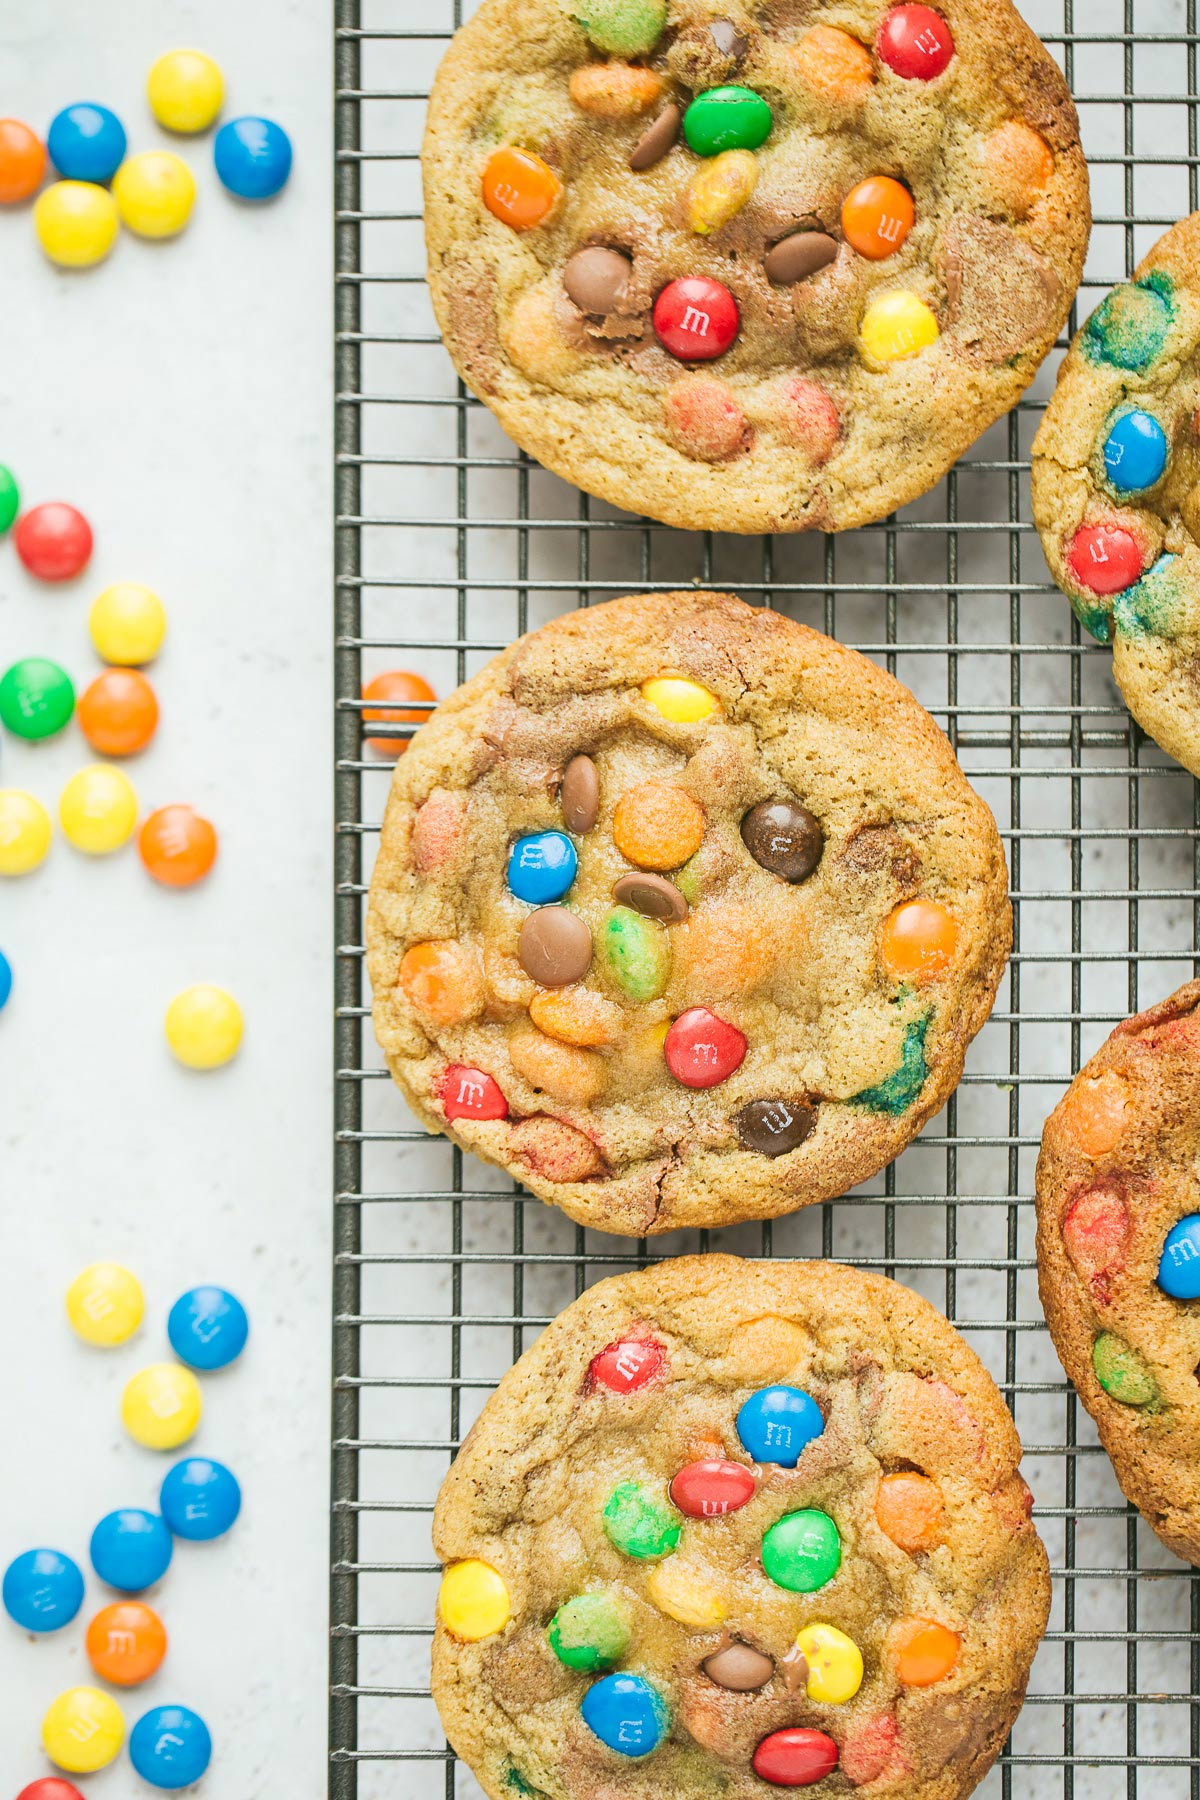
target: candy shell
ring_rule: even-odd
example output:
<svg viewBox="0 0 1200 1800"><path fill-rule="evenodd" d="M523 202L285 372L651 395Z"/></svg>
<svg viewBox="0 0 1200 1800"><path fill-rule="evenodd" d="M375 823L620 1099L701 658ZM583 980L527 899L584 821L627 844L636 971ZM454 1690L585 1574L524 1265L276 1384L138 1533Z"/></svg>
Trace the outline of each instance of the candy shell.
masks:
<svg viewBox="0 0 1200 1800"><path fill-rule="evenodd" d="M464 1119L479 1122L507 1118L508 1106L500 1087L491 1075L483 1071L457 1064L449 1064L445 1070L438 1087L437 1096L440 1100L447 1120Z"/></svg>
<svg viewBox="0 0 1200 1800"><path fill-rule="evenodd" d="M711 691L699 683L683 677L659 676L643 681L640 691L647 704L662 717L673 723L698 723L712 716L718 710L718 701Z"/></svg>
<svg viewBox="0 0 1200 1800"><path fill-rule="evenodd" d="M727 1617L728 1607L721 1593L692 1570L683 1565L679 1556L672 1556L652 1569L646 1581L646 1598L663 1614L693 1630L706 1631L715 1629Z"/></svg>
<svg viewBox="0 0 1200 1800"><path fill-rule="evenodd" d="M1055 165L1054 153L1043 137L1023 120L1010 119L996 128L983 143L981 152L984 171L990 188L1007 210L1019 221L1027 218L1053 176Z"/></svg>
<svg viewBox="0 0 1200 1800"><path fill-rule="evenodd" d="M615 982L630 999L642 1003L657 998L664 992L670 977L671 961L670 939L665 927L626 907L616 907L606 918L598 940L599 955Z"/></svg>
<svg viewBox="0 0 1200 1800"><path fill-rule="evenodd" d="M85 1800L73 1783L57 1777L42 1777L23 1788L15 1800Z"/></svg>
<svg viewBox="0 0 1200 1800"><path fill-rule="evenodd" d="M89 855L97 856L110 854L128 842L136 826L138 807L137 795L127 776L120 770L108 764L97 763L86 766L66 783L59 800L59 819L64 836L73 847Z"/></svg>
<svg viewBox="0 0 1200 1800"><path fill-rule="evenodd" d="M706 1008L696 1007L686 1011L673 1022L664 1039L663 1052L666 1065L677 1081L692 1089L707 1089L722 1083L741 1066L747 1051L747 1040L739 1029Z"/></svg>
<svg viewBox="0 0 1200 1800"><path fill-rule="evenodd" d="M670 1715L666 1702L655 1688L641 1676L625 1673L609 1674L587 1690L581 1705L581 1714L585 1724L609 1748L626 1757L643 1757L656 1750L670 1729Z"/></svg>
<svg viewBox="0 0 1200 1800"><path fill-rule="evenodd" d="M15 1623L26 1631L39 1634L53 1632L70 1623L78 1613L84 1599L84 1579L78 1564L62 1552L49 1548L37 1548L20 1554L7 1566L0 1591L4 1608Z"/></svg>
<svg viewBox="0 0 1200 1800"><path fill-rule="evenodd" d="M717 359L728 350L737 336L740 320L737 303L729 289L720 282L705 276L684 276L671 281L662 289L655 302L652 319L656 336L667 351L684 363Z"/></svg>
<svg viewBox="0 0 1200 1800"><path fill-rule="evenodd" d="M1106 1070L1097 1076L1077 1079L1062 1103L1061 1116L1064 1127L1079 1149L1092 1159L1107 1155L1119 1143L1131 1116L1129 1089L1121 1076L1114 1070Z"/></svg>
<svg viewBox="0 0 1200 1800"><path fill-rule="evenodd" d="M396 984L406 999L429 1022L444 1027L460 1024L482 1012L486 999L486 990L477 955L472 949L453 940L432 940L410 946L401 959Z"/></svg>
<svg viewBox="0 0 1200 1800"><path fill-rule="evenodd" d="M43 861L50 847L52 832L50 816L37 797L21 789L0 789L0 876L14 877L30 872Z"/></svg>
<svg viewBox="0 0 1200 1800"><path fill-rule="evenodd" d="M904 1686L924 1687L936 1684L952 1673L958 1661L960 1640L957 1634L940 1623L917 1617L900 1621L891 1631L889 1639L897 1677Z"/></svg>
<svg viewBox="0 0 1200 1800"><path fill-rule="evenodd" d="M116 1347L128 1341L138 1329L144 1317L145 1303L142 1285L127 1267L110 1262L98 1262L85 1268L75 1278L66 1292L65 1305L70 1327L88 1344L98 1347Z"/></svg>
<svg viewBox="0 0 1200 1800"><path fill-rule="evenodd" d="M85 1649L94 1671L101 1679L120 1687L136 1686L151 1678L161 1665L167 1649L167 1635L161 1620L151 1608L138 1601L121 1601L105 1607L90 1620L85 1639Z"/></svg>
<svg viewBox="0 0 1200 1800"><path fill-rule="evenodd" d="M749 448L752 435L745 413L726 383L687 375L669 390L664 400L664 422L672 442L682 453L697 460L712 463L725 461Z"/></svg>
<svg viewBox="0 0 1200 1800"><path fill-rule="evenodd" d="M237 1054L243 1034L243 1016L238 1003L227 991L215 985L202 983L185 988L173 998L166 1011L164 1027L168 1044L175 1057L186 1066L198 1070L210 1070L224 1065Z"/></svg>
<svg viewBox="0 0 1200 1800"><path fill-rule="evenodd" d="M612 1002L584 986L561 990L547 990L535 995L529 1005L530 1019L545 1033L563 1042L580 1047L595 1047L614 1041L624 1027L624 1013Z"/></svg>
<svg viewBox="0 0 1200 1800"><path fill-rule="evenodd" d="M159 710L154 690L144 676L134 668L114 667L104 671L92 681L78 700L77 713L80 727L91 748L104 756L121 756L133 754L145 748L153 736L158 724Z"/></svg>
<svg viewBox="0 0 1200 1800"><path fill-rule="evenodd" d="M35 203L33 214L35 232L46 256L61 268L81 268L96 265L109 254L119 232L119 217L115 201L108 189L85 182L64 179L43 190Z"/></svg>
<svg viewBox="0 0 1200 1800"><path fill-rule="evenodd" d="M575 0L574 16L594 47L604 52L620 55L637 56L648 54L654 47L662 33L666 20L666 0Z"/></svg>
<svg viewBox="0 0 1200 1800"><path fill-rule="evenodd" d="M88 624L93 646L106 663L124 666L144 665L158 655L166 632L166 613L160 598L143 584L119 581L99 593L90 610Z"/></svg>
<svg viewBox="0 0 1200 1800"><path fill-rule="evenodd" d="M124 1719L120 1708L111 1697L94 1687L80 1686L61 1693L50 1706L42 1721L42 1743L48 1757L54 1764L70 1773L92 1773L109 1765L119 1753L124 1737Z"/></svg>
<svg viewBox="0 0 1200 1800"><path fill-rule="evenodd" d="M438 1601L439 1614L447 1630L462 1641L474 1642L503 1630L511 1614L511 1603L507 1584L495 1568L480 1559L467 1559L448 1566L443 1572Z"/></svg>
<svg viewBox="0 0 1200 1800"><path fill-rule="evenodd" d="M1159 421L1144 410L1134 408L1120 414L1111 426L1103 445L1103 457L1107 476L1114 489L1120 494L1141 493L1155 486L1165 472L1169 455L1168 439Z"/></svg>
<svg viewBox="0 0 1200 1800"><path fill-rule="evenodd" d="M777 1463L784 1468L794 1468L805 1447L823 1432L825 1422L817 1403L802 1389L776 1384L759 1390L744 1402L737 1415L736 1427L741 1444L756 1462Z"/></svg>
<svg viewBox="0 0 1200 1800"><path fill-rule="evenodd" d="M936 317L928 305L914 294L905 290L894 290L879 295L869 303L861 324L860 339L864 353L870 360L883 365L918 353L938 341L940 332Z"/></svg>
<svg viewBox="0 0 1200 1800"><path fill-rule="evenodd" d="M1094 1342L1092 1353L1093 1368L1097 1379L1104 1391L1121 1404L1140 1407L1153 1405L1158 1400L1158 1388L1150 1369L1138 1353L1123 1340L1111 1333L1101 1333Z"/></svg>
<svg viewBox="0 0 1200 1800"><path fill-rule="evenodd" d="M183 135L206 131L219 114L224 96L224 82L220 66L204 52L192 49L179 49L163 53L152 65L147 78L147 95L151 110L158 123L169 130Z"/></svg>
<svg viewBox="0 0 1200 1800"><path fill-rule="evenodd" d="M876 39L876 50L879 57L894 73L907 80L932 81L946 71L955 53L954 39L946 20L931 7L921 4L901 4L892 7L881 22Z"/></svg>
<svg viewBox="0 0 1200 1800"><path fill-rule="evenodd" d="M784 1515L763 1537L761 1551L763 1568L768 1578L778 1586L792 1592L811 1593L826 1585L837 1573L841 1563L841 1540L836 1524L825 1512L815 1509L804 1509Z"/></svg>
<svg viewBox="0 0 1200 1800"><path fill-rule="evenodd" d="M286 132L274 121L259 116L244 116L229 121L218 131L214 140L214 162L217 174L224 187L237 198L253 201L262 201L273 197L283 188L291 172L293 154L291 142Z"/></svg>
<svg viewBox="0 0 1200 1800"><path fill-rule="evenodd" d="M924 897L902 903L891 911L884 925L880 945L880 961L886 973L895 980L919 985L944 975L954 962L959 950L962 936L961 928L953 912L939 902Z"/></svg>
<svg viewBox="0 0 1200 1800"><path fill-rule="evenodd" d="M864 1666L861 1652L853 1640L838 1628L828 1623L814 1623L801 1628L796 1637L796 1647L805 1658L807 1666L806 1690L808 1699L819 1703L842 1704L852 1699L862 1685Z"/></svg>
<svg viewBox="0 0 1200 1800"><path fill-rule="evenodd" d="M36 505L18 519L13 540L19 557L30 573L42 580L53 582L68 580L80 573L87 564L93 550L93 534L88 521L78 509L65 502L51 501Z"/></svg>
<svg viewBox="0 0 1200 1800"><path fill-rule="evenodd" d="M20 491L15 477L7 466L0 464L0 535L9 530L18 514L20 502ZM0 133L2 133L2 122L0 122Z"/></svg>
<svg viewBox="0 0 1200 1800"><path fill-rule="evenodd" d="M1184 1216L1167 1234L1161 1255L1157 1275L1157 1284L1169 1297L1180 1300L1200 1299L1200 1213Z"/></svg>
<svg viewBox="0 0 1200 1800"><path fill-rule="evenodd" d="M139 1593L160 1580L172 1561L173 1545L171 1535L161 1517L142 1509L126 1508L109 1513L97 1524L90 1541L90 1557L97 1576L108 1585L126 1593Z"/></svg>
<svg viewBox="0 0 1200 1800"><path fill-rule="evenodd" d="M47 150L51 161L60 175L69 180L81 183L104 183L111 180L125 157L127 145L126 133L119 119L109 108L94 102L79 102L62 109L51 122L47 135Z"/></svg>
<svg viewBox="0 0 1200 1800"><path fill-rule="evenodd" d="M700 236L710 235L733 219L753 194L758 178L758 161L749 149L731 149L720 152L698 170L689 186L686 199L688 221L691 231Z"/></svg>
<svg viewBox="0 0 1200 1800"><path fill-rule="evenodd" d="M241 1355L248 1337L249 1324L245 1308L234 1294L218 1286L199 1286L185 1292L173 1305L168 1316L167 1333L172 1350L188 1366L202 1372L210 1372L227 1367Z"/></svg>
<svg viewBox="0 0 1200 1800"><path fill-rule="evenodd" d="M602 1524L606 1535L617 1550L637 1560L652 1560L668 1555L677 1548L683 1528L673 1511L661 1498L656 1488L636 1481L627 1481L617 1485L610 1493L602 1511Z"/></svg>
<svg viewBox="0 0 1200 1800"><path fill-rule="evenodd" d="M145 820L138 834L138 851L147 872L157 881L166 886L180 888L191 886L202 879L210 872L216 857L218 845L217 835L211 823L188 805L173 804L155 810Z"/></svg>
<svg viewBox="0 0 1200 1800"><path fill-rule="evenodd" d="M525 231L542 224L556 208L563 191L562 184L551 168L536 154L511 145L502 146L491 153L482 172L482 196L486 209L514 230Z"/></svg>
<svg viewBox="0 0 1200 1800"><path fill-rule="evenodd" d="M841 211L842 230L846 241L864 258L878 262L894 255L904 244L915 222L915 207L910 191L892 177L874 176L856 185L844 199Z"/></svg>
<svg viewBox="0 0 1200 1800"><path fill-rule="evenodd" d="M704 838L707 817L699 804L683 789L666 782L648 781L624 793L616 805L612 826L613 841L622 855L637 867L661 872L678 869L698 850Z"/></svg>
<svg viewBox="0 0 1200 1800"><path fill-rule="evenodd" d="M123 163L113 180L112 191L122 223L137 235L151 239L164 239L178 234L188 222L194 205L196 190L195 178L186 162L172 151L150 150L133 156Z"/></svg>
<svg viewBox="0 0 1200 1800"><path fill-rule="evenodd" d="M820 823L810 811L797 801L785 799L760 803L749 810L741 820L740 835L754 861L761 867L791 884L801 883L810 877L820 861L824 847L824 835Z"/></svg>
<svg viewBox="0 0 1200 1800"><path fill-rule="evenodd" d="M560 831L547 830L518 837L509 851L506 877L510 891L519 899L537 907L562 899L576 877L578 860L574 845L566 834Z"/></svg>
<svg viewBox="0 0 1200 1800"><path fill-rule="evenodd" d="M11 964L5 955L0 951L0 1010L3 1010L11 995L13 984L13 978Z"/></svg>
<svg viewBox="0 0 1200 1800"><path fill-rule="evenodd" d="M11 204L24 200L36 192L44 175L47 158L45 146L29 126L15 119L4 118L0 120L0 204Z"/></svg>
<svg viewBox="0 0 1200 1800"><path fill-rule="evenodd" d="M761 1779L774 1785L793 1788L813 1786L832 1774L837 1767L839 1754L836 1742L824 1733L808 1727L788 1727L773 1732L759 1743L752 1758L753 1769Z"/></svg>
<svg viewBox="0 0 1200 1800"><path fill-rule="evenodd" d="M773 121L770 105L759 94L744 86L728 85L710 89L694 98L684 114L683 131L689 147L699 156L712 157L729 150L753 151L763 143L771 131Z"/></svg>
<svg viewBox="0 0 1200 1800"><path fill-rule="evenodd" d="M220 1537L232 1527L240 1513L242 1500L240 1485L230 1470L220 1463L201 1457L189 1457L176 1464L164 1478L160 1491L160 1503L163 1518L172 1534L187 1541L206 1542Z"/></svg>
<svg viewBox="0 0 1200 1800"><path fill-rule="evenodd" d="M752 1499L758 1490L754 1473L745 1465L717 1459L694 1461L680 1469L671 1482L669 1493L673 1504L688 1517L697 1518L717 1517L738 1510Z"/></svg>
<svg viewBox="0 0 1200 1800"><path fill-rule="evenodd" d="M1091 1283L1108 1275L1122 1264L1127 1250L1130 1233L1129 1212L1121 1195L1102 1186L1081 1193L1063 1216L1061 1230L1064 1247L1076 1272L1082 1279ZM1104 1298L1102 1281L1096 1288L1098 1298Z"/></svg>
<svg viewBox="0 0 1200 1800"><path fill-rule="evenodd" d="M572 102L590 116L607 120L625 120L636 117L647 111L661 98L664 89L661 76L646 68L611 61L581 65L573 71L569 80L568 89Z"/></svg>
<svg viewBox="0 0 1200 1800"><path fill-rule="evenodd" d="M40 740L55 734L67 724L74 710L75 696L71 680L60 666L46 658L29 657L12 664L0 678L0 722L15 735L32 740Z"/></svg>
<svg viewBox="0 0 1200 1800"><path fill-rule="evenodd" d="M861 104L870 92L875 82L874 62L866 46L843 29L826 25L815 25L790 47L792 59L802 79L811 91L831 105L844 106Z"/></svg>
<svg viewBox="0 0 1200 1800"><path fill-rule="evenodd" d="M660 1342L649 1338L627 1338L612 1342L593 1357L588 1369L587 1380L592 1387L601 1387L617 1394L628 1394L645 1387L660 1377L666 1369L666 1353Z"/></svg>
<svg viewBox="0 0 1200 1800"><path fill-rule="evenodd" d="M175 1705L155 1707L138 1721L130 1735L129 1749L131 1764L143 1780L160 1789L174 1790L190 1786L204 1775L210 1763L212 1752L211 1736L203 1719L191 1709Z"/></svg>
<svg viewBox="0 0 1200 1800"><path fill-rule="evenodd" d="M1143 573L1144 559L1141 547L1131 531L1113 521L1080 527L1071 543L1066 557L1071 577L1082 590L1106 596L1121 592L1135 584Z"/></svg>
<svg viewBox="0 0 1200 1800"><path fill-rule="evenodd" d="M590 1591L576 1596L558 1608L548 1628L548 1639L556 1657L568 1668L592 1674L610 1667L622 1657L630 1641L630 1625L624 1605L616 1596L607 1591Z"/></svg>
<svg viewBox="0 0 1200 1800"><path fill-rule="evenodd" d="M430 703L422 706L372 706L364 708L361 716L363 724L377 723L421 725L427 720L436 698L435 692L423 676L411 671L393 670L383 672L371 678L362 688L362 698L366 701L405 701ZM388 737L367 736L365 742L379 754L395 759L407 749L409 735Z"/></svg>
<svg viewBox="0 0 1200 1800"><path fill-rule="evenodd" d="M874 1507L876 1520L884 1534L902 1550L912 1556L932 1549L941 1541L945 1522L945 1512L941 1491L935 1481L915 1471L901 1471L884 1476L878 1487Z"/></svg>
<svg viewBox="0 0 1200 1800"><path fill-rule="evenodd" d="M174 1363L153 1364L134 1375L126 1384L121 1401L121 1420L131 1437L146 1448L163 1450L177 1448L193 1436L199 1424L203 1406L200 1386L191 1370Z"/></svg>

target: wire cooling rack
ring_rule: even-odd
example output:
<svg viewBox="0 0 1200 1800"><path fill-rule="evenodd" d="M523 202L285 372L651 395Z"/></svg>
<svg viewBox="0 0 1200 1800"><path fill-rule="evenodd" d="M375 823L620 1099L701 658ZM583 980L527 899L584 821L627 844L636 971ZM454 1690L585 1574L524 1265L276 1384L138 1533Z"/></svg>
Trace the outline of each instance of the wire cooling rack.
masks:
<svg viewBox="0 0 1200 1800"><path fill-rule="evenodd" d="M555 1313L593 1280L651 1258L712 1246L749 1254L835 1256L908 1281L944 1309L988 1364L1014 1411L1055 1579L1052 1618L1008 1752L979 1793L1032 1792L1039 1800L1200 1799L1200 1579L1170 1557L1131 1512L1051 1349L1036 1295L1032 1178L1041 1125L1070 1076L1120 1018L1194 974L1200 937L1200 789L1132 726L1111 682L1108 653L1082 642L1029 525L1028 454L1057 356L1017 411L992 429L934 492L889 522L839 538L745 539L667 532L583 497L521 456L456 380L435 329L423 278L418 152L428 83L462 10L455 0L337 0L336 1205L331 1612L330 1793L338 1800L476 1800L481 1790L447 1750L427 1688L436 1576L429 1540L431 1504L451 1456L497 1379ZM389 666L419 668L442 696L528 626L618 593L695 583L727 588L821 628L894 670L943 724L1005 835L1017 914L1015 953L992 1019L975 1044L958 1095L893 1168L845 1199L763 1226L634 1242L583 1230L416 1125L384 1072L371 1036L362 944L364 898L388 783L388 763L363 746L360 681ZM1097 216L1080 315L1197 201L1197 0L1025 0L1022 9L1064 67L1080 109Z"/></svg>

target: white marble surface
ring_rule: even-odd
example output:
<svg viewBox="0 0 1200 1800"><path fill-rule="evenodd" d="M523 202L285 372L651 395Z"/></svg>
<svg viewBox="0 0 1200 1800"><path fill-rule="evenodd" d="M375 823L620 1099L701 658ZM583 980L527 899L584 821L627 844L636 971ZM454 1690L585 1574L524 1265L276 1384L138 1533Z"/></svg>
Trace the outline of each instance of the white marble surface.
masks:
<svg viewBox="0 0 1200 1800"><path fill-rule="evenodd" d="M184 1700L207 1717L216 1743L206 1800L323 1792L326 1598L329 1133L330 561L331 30L326 6L278 0L127 0L118 10L79 0L0 8L0 106L43 129L59 105L93 96L115 106L138 149L167 143L143 102L144 75L156 54L179 43L205 46L226 69L228 112L263 111L286 124L297 151L290 188L266 209L239 206L216 183L209 136L174 144L197 171L199 198L189 231L175 244L149 245L126 235L105 267L67 276L42 260L26 207L0 214L0 271L5 347L0 363L0 458L18 473L28 502L61 496L81 505L96 529L96 556L82 579L59 589L34 584L0 542L0 663L44 651L85 684L98 667L84 623L90 598L111 579L141 579L161 592L170 614L170 641L152 673L163 713L156 744L128 766L145 805L192 801L218 824L222 849L214 877L188 894L156 889L131 848L105 861L87 862L59 839L39 872L0 889L0 942L15 968L15 995L0 1020L0 1442L0 1562L30 1543L57 1544L84 1562L92 1524L115 1504L152 1505L169 1461L129 1442L117 1418L124 1379L164 1353L168 1304L196 1280L222 1280L243 1295L252 1317L252 1343L238 1368L206 1381L207 1412L194 1446L227 1461L244 1481L245 1511L231 1538L212 1546L182 1546L153 1600L167 1622L172 1647L160 1676L125 1702L130 1725L150 1703ZM39 1749L40 1716L58 1690L88 1678L82 1626L108 1596L90 1574L85 1611L71 1629L35 1643L0 1619L0 1792L5 1800L50 1768ZM245 1049L227 1071L198 1077L168 1058L160 1019L169 996L195 979L226 982L246 1008ZM100 1256L127 1261L147 1287L148 1322L132 1345L108 1354L79 1345L66 1328L61 1296L78 1267ZM53 807L65 778L91 757L75 725L49 746L0 745L0 782L29 787ZM130 1800L150 1794L125 1758L80 1785L90 1800Z"/></svg>

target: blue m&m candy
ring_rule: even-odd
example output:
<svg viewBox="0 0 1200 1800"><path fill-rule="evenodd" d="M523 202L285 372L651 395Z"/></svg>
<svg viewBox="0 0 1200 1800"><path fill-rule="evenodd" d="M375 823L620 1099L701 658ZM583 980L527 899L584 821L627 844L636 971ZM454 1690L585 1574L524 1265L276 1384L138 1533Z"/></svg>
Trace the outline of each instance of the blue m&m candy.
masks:
<svg viewBox="0 0 1200 1800"><path fill-rule="evenodd" d="M125 157L127 141L124 126L111 110L97 103L83 102L70 105L59 112L52 121L47 134L47 150L56 170L64 179L103 184L110 180Z"/></svg>
<svg viewBox="0 0 1200 1800"><path fill-rule="evenodd" d="M577 869L577 855L571 839L560 831L548 830L519 837L510 849L507 868L507 882L512 893L519 899L538 906L559 900L573 884Z"/></svg>
<svg viewBox="0 0 1200 1800"><path fill-rule="evenodd" d="M1168 461L1168 443L1166 435L1158 421L1150 413L1135 409L1121 415L1112 426L1104 445L1104 458L1107 475L1113 487L1123 494L1144 491L1154 486L1162 477Z"/></svg>
<svg viewBox="0 0 1200 1800"><path fill-rule="evenodd" d="M203 1776L210 1763L212 1751L211 1735L203 1719L189 1708L177 1705L164 1705L153 1708L135 1724L129 1739L130 1758L136 1772L143 1780L163 1790L174 1790L189 1786Z"/></svg>
<svg viewBox="0 0 1200 1800"><path fill-rule="evenodd" d="M241 199L262 200L274 196L286 184L292 165L292 145L286 132L275 122L262 117L244 116L227 122L218 132L214 141L214 159L217 175L228 191Z"/></svg>
<svg viewBox="0 0 1200 1800"><path fill-rule="evenodd" d="M13 980L11 965L2 952L0 952L0 1009L3 1009L9 998L12 990Z"/></svg>
<svg viewBox="0 0 1200 1800"><path fill-rule="evenodd" d="M650 1754L661 1744L670 1727L670 1715L665 1700L653 1686L640 1676L624 1673L613 1673L596 1682L587 1692L581 1706L583 1720L597 1737L608 1747L628 1757L641 1757Z"/></svg>
<svg viewBox="0 0 1200 1800"><path fill-rule="evenodd" d="M1170 1297L1185 1300L1200 1298L1200 1214L1192 1214L1184 1217L1167 1235L1160 1260L1157 1281L1160 1288Z"/></svg>
<svg viewBox="0 0 1200 1800"><path fill-rule="evenodd" d="M231 1528L241 1509L241 1489L232 1472L222 1464L202 1457L190 1457L176 1464L165 1477L159 1494L163 1519L174 1535L190 1541L209 1541L222 1535Z"/></svg>
<svg viewBox="0 0 1200 1800"><path fill-rule="evenodd" d="M823 1432L824 1419L814 1400L801 1389L781 1385L760 1389L744 1403L737 1416L736 1427L743 1446L756 1461L794 1467L807 1444Z"/></svg>
<svg viewBox="0 0 1200 1800"><path fill-rule="evenodd" d="M201 1286L185 1292L171 1308L167 1326L169 1343L180 1360L194 1369L209 1372L225 1367L239 1356L248 1340L248 1321L244 1306L231 1292L215 1286Z"/></svg>
<svg viewBox="0 0 1200 1800"><path fill-rule="evenodd" d="M148 1588L161 1578L170 1564L173 1551L172 1536L162 1518L145 1510L128 1508L115 1511L105 1516L96 1527L91 1538L90 1553L94 1569L101 1580L120 1591L136 1593Z"/></svg>
<svg viewBox="0 0 1200 1800"><path fill-rule="evenodd" d="M3 1577L2 1594L4 1608L15 1622L25 1630L40 1633L54 1631L70 1623L79 1611L84 1595L84 1578L78 1566L69 1556L51 1548L37 1548L18 1555L8 1567Z"/></svg>

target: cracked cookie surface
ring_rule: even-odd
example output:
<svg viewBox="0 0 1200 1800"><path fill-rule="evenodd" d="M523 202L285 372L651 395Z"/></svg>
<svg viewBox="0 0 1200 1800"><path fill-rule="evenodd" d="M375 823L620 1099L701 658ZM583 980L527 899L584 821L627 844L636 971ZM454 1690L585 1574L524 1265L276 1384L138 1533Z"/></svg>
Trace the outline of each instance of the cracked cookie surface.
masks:
<svg viewBox="0 0 1200 1800"><path fill-rule="evenodd" d="M832 1263L751 1262L716 1254L672 1260L598 1283L555 1320L504 1379L466 1439L436 1501L433 1544L444 1571L433 1653L433 1692L448 1736L492 1800L761 1800L787 1786L810 1785L822 1797L864 1789L904 1800L960 1800L992 1766L1019 1708L1050 1603L1047 1557L1032 1523L1015 1427L991 1378L965 1342L930 1304L897 1283Z"/></svg>
<svg viewBox="0 0 1200 1800"><path fill-rule="evenodd" d="M844 1192L891 1160L942 1106L960 1078L967 1046L990 1012L1012 937L1005 862L992 814L969 786L944 735L906 689L863 657L780 615L723 595L691 592L624 599L563 616L511 646L437 709L396 765L370 892L366 937L375 1029L395 1079L422 1120L516 1177L581 1223L631 1235L766 1217Z"/></svg>

